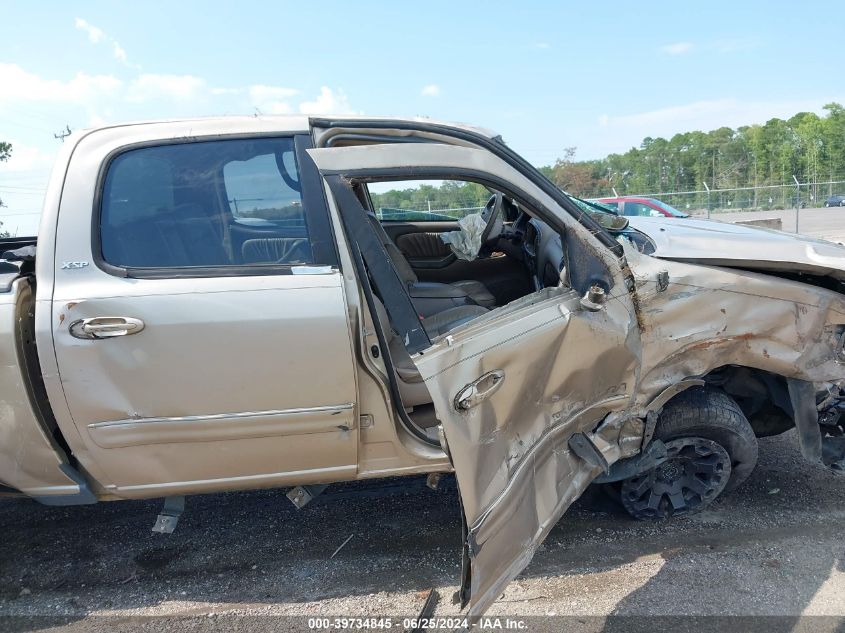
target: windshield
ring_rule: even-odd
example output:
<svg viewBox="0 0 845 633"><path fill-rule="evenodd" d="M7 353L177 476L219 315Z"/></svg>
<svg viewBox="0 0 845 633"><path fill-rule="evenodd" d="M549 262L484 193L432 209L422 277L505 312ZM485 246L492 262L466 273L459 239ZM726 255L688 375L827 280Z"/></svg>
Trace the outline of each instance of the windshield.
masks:
<svg viewBox="0 0 845 633"><path fill-rule="evenodd" d="M593 220L609 231L616 232L624 231L628 227L629 221L621 215L613 208L600 202L584 200L567 193L571 200L581 209L589 214Z"/></svg>
<svg viewBox="0 0 845 633"><path fill-rule="evenodd" d="M668 213L673 217L684 218L690 217L689 214L683 212L678 210L671 206L661 201L656 199L650 198L649 200L656 206Z"/></svg>

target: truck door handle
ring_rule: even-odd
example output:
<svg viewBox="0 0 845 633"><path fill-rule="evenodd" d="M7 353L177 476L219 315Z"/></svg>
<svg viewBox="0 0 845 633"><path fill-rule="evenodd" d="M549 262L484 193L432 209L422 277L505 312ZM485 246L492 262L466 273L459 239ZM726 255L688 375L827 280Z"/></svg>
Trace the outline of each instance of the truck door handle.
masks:
<svg viewBox="0 0 845 633"><path fill-rule="evenodd" d="M492 395L501 385L504 379L505 375L502 370L493 370L483 375L473 382L467 385L458 392L454 399L454 405L457 411L465 411L477 405L482 401Z"/></svg>
<svg viewBox="0 0 845 633"><path fill-rule="evenodd" d="M70 324L69 331L72 336L79 339L102 339L128 335L138 333L144 329L144 324L142 320L128 317L96 317L77 320Z"/></svg>

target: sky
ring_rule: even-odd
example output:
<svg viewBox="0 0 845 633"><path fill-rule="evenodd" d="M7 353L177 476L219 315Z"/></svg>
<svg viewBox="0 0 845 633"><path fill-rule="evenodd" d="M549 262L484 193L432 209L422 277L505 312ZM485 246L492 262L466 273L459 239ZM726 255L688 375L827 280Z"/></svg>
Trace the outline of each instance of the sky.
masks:
<svg viewBox="0 0 845 633"><path fill-rule="evenodd" d="M53 137L68 126L73 130L124 120L229 114L316 113L417 116L465 122L499 131L509 145L536 165L551 164L568 147L577 147L576 159L598 158L638 146L644 137L752 124L805 111L819 112L828 101L845 102L845 48L841 34L841 0L793 2L713 1L705 3L641 2L438 2L225 2L14 2L0 0L0 140L13 143L13 158L0 165L0 215L4 228L20 235L34 235L52 162L62 141Z"/></svg>

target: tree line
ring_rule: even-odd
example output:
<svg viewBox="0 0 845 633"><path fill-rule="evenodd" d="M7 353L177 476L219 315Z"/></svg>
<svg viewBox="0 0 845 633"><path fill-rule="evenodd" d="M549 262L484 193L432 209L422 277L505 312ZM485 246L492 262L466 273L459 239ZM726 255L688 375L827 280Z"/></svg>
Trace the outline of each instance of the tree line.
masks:
<svg viewBox="0 0 845 633"><path fill-rule="evenodd" d="M566 191L583 197L610 195L614 187L619 194L674 192L702 190L705 182L710 189L723 189L793 184L793 174L802 183L820 183L845 179L845 108L836 102L825 105L823 117L810 112L801 112L786 120L774 118L762 125L756 124L735 129L724 127L707 132L695 131L676 134L669 139L646 137L640 145L622 154L612 154L602 159L586 161L575 161L575 148L566 148L563 156L552 165L540 168L553 182Z"/></svg>
<svg viewBox="0 0 845 633"><path fill-rule="evenodd" d="M676 134L669 139L648 137L626 152L595 160L577 161L575 147L566 148L555 164L539 167L541 171L560 188L574 195L585 198L611 196L614 190L620 195L646 194L754 187L794 184L793 175L803 184L810 183L803 196L814 194L816 201L845 187L819 184L834 181L845 181L845 108L836 102L826 105L822 116L808 112L799 113L786 120L774 118L766 122L737 128L723 127L708 132L694 131ZM445 182L440 185L426 184L372 195L375 206L403 209L452 209L483 205L489 195L486 189L473 183ZM766 201L748 192L720 196L712 201L712 207L751 207L794 203L792 189L783 194L765 193ZM704 204L704 195L692 196L667 196L667 201L682 208L687 200L694 206ZM769 199L781 195L781 200Z"/></svg>

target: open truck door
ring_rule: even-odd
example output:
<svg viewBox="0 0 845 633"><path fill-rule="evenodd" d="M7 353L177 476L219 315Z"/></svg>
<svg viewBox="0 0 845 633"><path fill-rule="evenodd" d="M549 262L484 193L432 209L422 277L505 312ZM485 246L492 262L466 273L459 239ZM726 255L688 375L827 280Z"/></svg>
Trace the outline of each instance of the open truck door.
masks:
<svg viewBox="0 0 845 633"><path fill-rule="evenodd" d="M461 596L472 617L482 614L526 565L561 515L610 464L639 451L644 422L629 416L639 363L639 333L634 309L618 261L596 254L597 262L587 262L584 253L601 253L602 246L526 176L489 150L430 143L396 143L310 150L338 214L358 268L359 279L372 309L371 289L384 301L392 329L401 339L428 388L442 429L442 441L455 469L465 521L464 563ZM568 280L579 274L563 275L560 286L541 289L469 321L440 336L429 338L381 243L367 236L371 230L358 185L377 180L416 178L470 179L501 191L566 235L563 245L584 241L576 257L562 265L592 266L589 287L602 286L607 300L591 297Z"/></svg>

